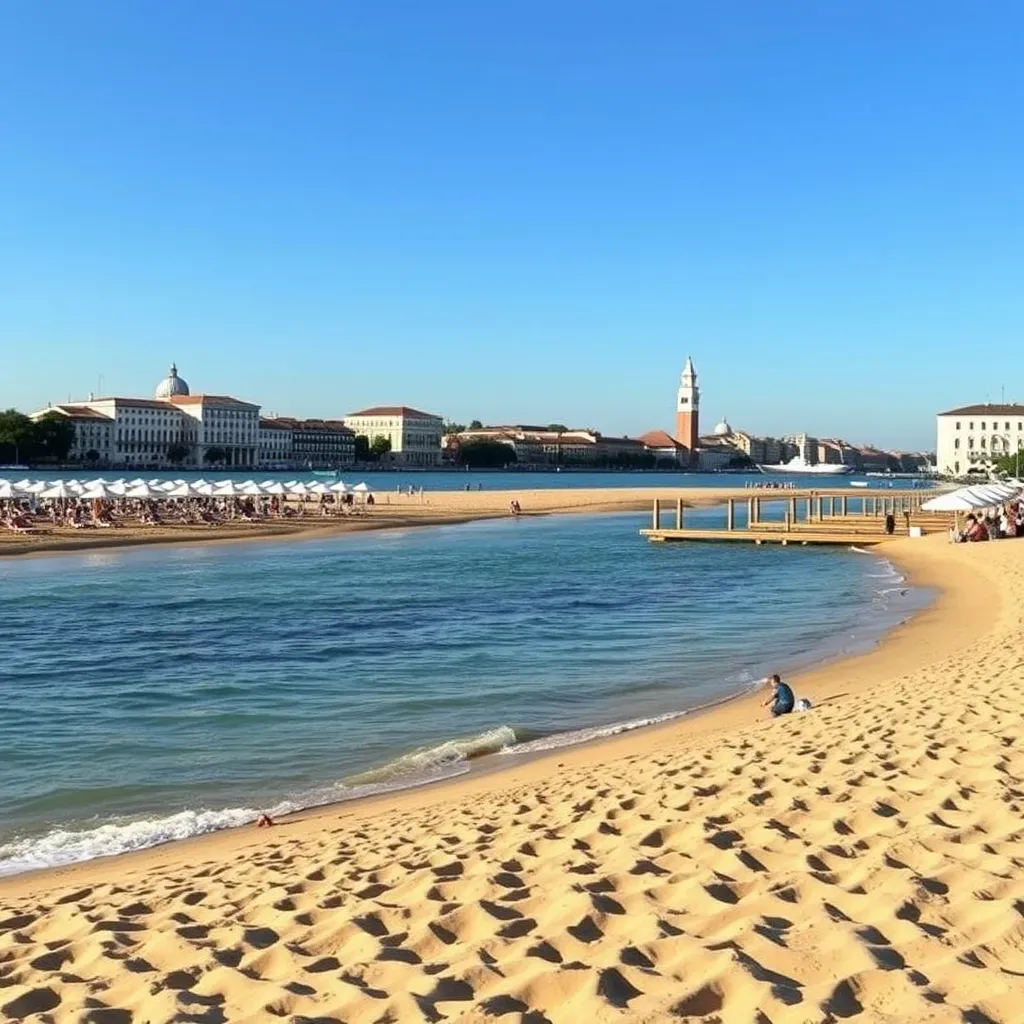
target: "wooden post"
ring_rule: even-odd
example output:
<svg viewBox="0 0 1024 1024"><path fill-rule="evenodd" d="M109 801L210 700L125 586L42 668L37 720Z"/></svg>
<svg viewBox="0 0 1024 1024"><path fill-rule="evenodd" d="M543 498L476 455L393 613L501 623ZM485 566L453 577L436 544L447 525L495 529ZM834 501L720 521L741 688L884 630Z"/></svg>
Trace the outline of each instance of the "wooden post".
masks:
<svg viewBox="0 0 1024 1024"><path fill-rule="evenodd" d="M656 530L660 529L660 499L655 498L653 504L652 528Z"/></svg>
<svg viewBox="0 0 1024 1024"><path fill-rule="evenodd" d="M789 508L788 513L790 520L795 521L797 517L797 501L796 497L790 497L789 502Z"/></svg>
<svg viewBox="0 0 1024 1024"><path fill-rule="evenodd" d="M683 518L684 514L683 509L683 500L679 497L676 504L676 529L681 531L683 528Z"/></svg>
<svg viewBox="0 0 1024 1024"><path fill-rule="evenodd" d="M845 495L843 495L840 500L841 504L841 513L844 518L848 515L848 497Z"/></svg>
<svg viewBox="0 0 1024 1024"><path fill-rule="evenodd" d="M784 527L786 532L790 532L792 524L791 512L788 509L785 514L784 523Z"/></svg>
<svg viewBox="0 0 1024 1024"><path fill-rule="evenodd" d="M727 503L727 530L732 532L735 528L735 499L730 498Z"/></svg>
<svg viewBox="0 0 1024 1024"><path fill-rule="evenodd" d="M754 513L754 498L748 498L748 503L747 525L748 529L755 523Z"/></svg>

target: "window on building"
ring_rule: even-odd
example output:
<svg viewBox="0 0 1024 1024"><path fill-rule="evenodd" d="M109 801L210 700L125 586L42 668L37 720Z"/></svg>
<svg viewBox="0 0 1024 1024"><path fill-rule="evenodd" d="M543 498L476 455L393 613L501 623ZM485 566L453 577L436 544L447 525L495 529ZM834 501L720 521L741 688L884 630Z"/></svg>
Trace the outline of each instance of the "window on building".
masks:
<svg viewBox="0 0 1024 1024"><path fill-rule="evenodd" d="M982 420L981 424L981 428L983 431L987 429L986 422Z"/></svg>
<svg viewBox="0 0 1024 1024"><path fill-rule="evenodd" d="M961 439L957 438L954 441L954 447L959 450L960 444L960 440Z"/></svg>
<svg viewBox="0 0 1024 1024"><path fill-rule="evenodd" d="M955 428L958 432L961 428L961 424L958 420L955 425Z"/></svg>

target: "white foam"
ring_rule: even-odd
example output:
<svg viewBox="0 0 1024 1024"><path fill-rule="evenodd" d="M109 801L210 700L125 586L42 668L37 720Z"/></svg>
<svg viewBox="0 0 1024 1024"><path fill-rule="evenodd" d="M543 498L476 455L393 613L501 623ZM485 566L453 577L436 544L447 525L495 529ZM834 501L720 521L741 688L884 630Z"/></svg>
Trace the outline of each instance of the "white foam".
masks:
<svg viewBox="0 0 1024 1024"><path fill-rule="evenodd" d="M0 876L49 867L53 867L146 848L172 841L245 824L256 819L260 812L250 808L233 808L219 811L205 810L186 810L161 818L109 822L92 828L76 830L57 828L41 836L18 838L0 846Z"/></svg>

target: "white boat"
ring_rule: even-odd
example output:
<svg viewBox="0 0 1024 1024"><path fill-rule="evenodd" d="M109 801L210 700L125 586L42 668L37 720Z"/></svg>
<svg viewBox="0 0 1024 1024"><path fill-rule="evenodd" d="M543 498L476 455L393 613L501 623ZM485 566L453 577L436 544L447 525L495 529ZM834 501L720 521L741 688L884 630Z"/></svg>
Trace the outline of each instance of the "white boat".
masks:
<svg viewBox="0 0 1024 1024"><path fill-rule="evenodd" d="M792 473L814 475L838 475L847 474L853 471L853 467L841 464L820 463L814 464L807 463L802 457L796 456L787 463L775 465L758 465L761 471L767 473Z"/></svg>

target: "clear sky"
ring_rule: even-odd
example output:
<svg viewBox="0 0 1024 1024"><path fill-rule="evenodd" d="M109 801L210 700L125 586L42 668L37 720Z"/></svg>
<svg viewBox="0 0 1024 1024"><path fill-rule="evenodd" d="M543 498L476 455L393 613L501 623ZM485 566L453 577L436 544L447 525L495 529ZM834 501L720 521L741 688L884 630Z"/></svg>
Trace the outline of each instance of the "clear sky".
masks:
<svg viewBox="0 0 1024 1024"><path fill-rule="evenodd" d="M447 2L192 0L158 3L25 0L0 5L0 406L32 407L89 393L148 394L173 359L194 390L238 395L280 414L336 416L373 403L406 403L461 420L562 422L629 434L672 425L677 378L688 353L699 370L705 429L720 416L758 433L807 432L908 447L933 447L935 411L974 401L1024 400L1024 59L1024 4L954 0L736 0Z"/></svg>

